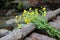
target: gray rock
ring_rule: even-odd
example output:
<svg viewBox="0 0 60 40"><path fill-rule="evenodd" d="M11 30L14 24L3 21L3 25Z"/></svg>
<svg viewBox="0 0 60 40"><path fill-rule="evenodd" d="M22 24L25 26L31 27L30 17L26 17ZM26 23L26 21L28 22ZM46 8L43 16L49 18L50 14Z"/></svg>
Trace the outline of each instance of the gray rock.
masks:
<svg viewBox="0 0 60 40"><path fill-rule="evenodd" d="M13 3L17 3L20 4L20 9L19 7L17 8L21 10L22 9L26 9L32 6L31 5L29 2L29 0L14 0ZM21 3L22 3L22 4L21 5ZM22 5L23 5L23 6L22 7Z"/></svg>
<svg viewBox="0 0 60 40"><path fill-rule="evenodd" d="M31 33L33 34L29 36L31 37L28 37L24 40L55 40L57 39L51 38L49 37L41 34L35 33Z"/></svg>
<svg viewBox="0 0 60 40"><path fill-rule="evenodd" d="M14 30L9 34L1 38L0 39L1 40L17 40L22 37L22 33L20 29L16 29Z"/></svg>
<svg viewBox="0 0 60 40"><path fill-rule="evenodd" d="M60 3L60 0L48 0L47 2L53 3L57 3L55 4Z"/></svg>
<svg viewBox="0 0 60 40"><path fill-rule="evenodd" d="M23 1L23 5L24 3L23 7L24 5L24 9L26 9L32 6L30 5L29 1Z"/></svg>
<svg viewBox="0 0 60 40"><path fill-rule="evenodd" d="M12 18L14 19L10 19L6 21L1 25L0 24L1 27L0 28L10 27L17 26L16 21L15 20L17 19Z"/></svg>
<svg viewBox="0 0 60 40"><path fill-rule="evenodd" d="M8 16L12 14L15 10L16 9L13 9L9 10L6 14L6 16Z"/></svg>
<svg viewBox="0 0 60 40"><path fill-rule="evenodd" d="M57 16L57 20L60 20L60 16Z"/></svg>
<svg viewBox="0 0 60 40"><path fill-rule="evenodd" d="M5 36L11 32L12 31L10 31L6 29L0 29L0 37L1 37Z"/></svg>
<svg viewBox="0 0 60 40"><path fill-rule="evenodd" d="M6 21L2 24L0 25L1 27L0 28L10 27L14 27L17 26L16 21L17 19L15 18L11 18L13 19L10 19ZM23 23L24 20L22 19L23 20L18 19L18 20L19 23ZM20 16L20 15L19 14L19 16Z"/></svg>
<svg viewBox="0 0 60 40"><path fill-rule="evenodd" d="M60 8L58 9L57 9L53 11L48 11L45 17L48 21L49 20L53 17L54 17L59 14L60 14Z"/></svg>
<svg viewBox="0 0 60 40"><path fill-rule="evenodd" d="M59 30L60 30L60 21L55 21L57 22L49 22L50 25L55 28Z"/></svg>
<svg viewBox="0 0 60 40"><path fill-rule="evenodd" d="M9 34L1 38L0 39L1 40L16 40L21 39L25 37L27 36L25 35L27 35L34 30L35 30L35 26L33 24L29 24L24 27L20 29L15 29Z"/></svg>
<svg viewBox="0 0 60 40"><path fill-rule="evenodd" d="M36 28L34 24L29 24L27 25L21 29L23 33L23 37L24 37L31 32L35 30L35 28Z"/></svg>

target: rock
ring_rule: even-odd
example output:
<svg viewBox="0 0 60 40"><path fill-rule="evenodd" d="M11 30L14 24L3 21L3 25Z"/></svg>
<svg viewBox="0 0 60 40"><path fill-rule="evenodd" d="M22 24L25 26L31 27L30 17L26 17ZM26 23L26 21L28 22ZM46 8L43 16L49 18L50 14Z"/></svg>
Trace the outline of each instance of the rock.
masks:
<svg viewBox="0 0 60 40"><path fill-rule="evenodd" d="M53 3L60 3L60 0L48 0L48 2Z"/></svg>
<svg viewBox="0 0 60 40"><path fill-rule="evenodd" d="M58 9L57 9L53 11L48 11L45 17L48 21L49 20L53 17L54 17L59 14L60 14L60 8Z"/></svg>
<svg viewBox="0 0 60 40"><path fill-rule="evenodd" d="M17 19L16 18L12 18L6 21L1 25L0 24L1 27L0 28L10 27L14 27L17 26L16 21ZM22 20L19 19L18 18L19 23L23 23L24 22L23 18Z"/></svg>
<svg viewBox="0 0 60 40"><path fill-rule="evenodd" d="M18 5L18 9L20 10L23 9L27 9L32 6L30 5L29 1L20 1Z"/></svg>
<svg viewBox="0 0 60 40"><path fill-rule="evenodd" d="M56 16L56 13L53 11L48 11L45 18L48 20L51 19L51 18Z"/></svg>
<svg viewBox="0 0 60 40"><path fill-rule="evenodd" d="M34 6L38 7L36 6L39 2L40 3L41 0L29 0L30 5L34 7ZM40 4L39 3L39 5L40 5Z"/></svg>
<svg viewBox="0 0 60 40"><path fill-rule="evenodd" d="M41 34L35 33L31 33L33 34L29 36L31 37L28 37L24 40L55 40L57 39L51 38L49 37Z"/></svg>
<svg viewBox="0 0 60 40"><path fill-rule="evenodd" d="M22 37L22 33L20 29L16 29L14 30L9 34L1 38L0 39L1 40L17 40Z"/></svg>
<svg viewBox="0 0 60 40"><path fill-rule="evenodd" d="M35 26L33 24L29 24L24 27L20 29L15 29L9 34L1 38L0 39L1 40L16 40L21 39L25 37L27 36L25 35L27 35L35 29Z"/></svg>
<svg viewBox="0 0 60 40"><path fill-rule="evenodd" d="M1 27L0 28L10 27L10 28L14 26L16 26L16 22L15 19L11 19L6 21L1 25L0 24Z"/></svg>
<svg viewBox="0 0 60 40"><path fill-rule="evenodd" d="M60 20L60 16L57 16L57 20Z"/></svg>
<svg viewBox="0 0 60 40"><path fill-rule="evenodd" d="M12 14L12 10L9 10L6 14L6 16L8 16Z"/></svg>
<svg viewBox="0 0 60 40"><path fill-rule="evenodd" d="M18 4L17 6L19 10L24 9L26 9L32 6L31 5L29 2L29 0L15 0L10 2L13 2L11 3Z"/></svg>
<svg viewBox="0 0 60 40"><path fill-rule="evenodd" d="M23 4L24 8L25 9L26 9L32 6L30 5L29 1L25 1L23 2L24 6Z"/></svg>
<svg viewBox="0 0 60 40"><path fill-rule="evenodd" d="M12 31L10 31L6 29L0 29L0 38L4 36L5 36L11 32Z"/></svg>
<svg viewBox="0 0 60 40"><path fill-rule="evenodd" d="M54 22L49 22L50 25L59 30L60 30L60 16L57 16L56 18L57 20L52 21Z"/></svg>
<svg viewBox="0 0 60 40"><path fill-rule="evenodd" d="M16 10L12 9L10 10L6 13L6 16L9 16Z"/></svg>
<svg viewBox="0 0 60 40"><path fill-rule="evenodd" d="M6 21L6 24L11 24L16 23L16 19L12 18L12 19Z"/></svg>
<svg viewBox="0 0 60 40"><path fill-rule="evenodd" d="M23 37L24 37L30 33L30 32L34 31L36 27L35 26L35 25L31 23L31 24L26 25L26 26L21 29L23 33Z"/></svg>
<svg viewBox="0 0 60 40"><path fill-rule="evenodd" d="M25 38L27 39L23 39L26 40L33 40L29 37Z"/></svg>
<svg viewBox="0 0 60 40"><path fill-rule="evenodd" d="M58 30L60 30L60 21L55 21L57 22L49 22L50 25Z"/></svg>

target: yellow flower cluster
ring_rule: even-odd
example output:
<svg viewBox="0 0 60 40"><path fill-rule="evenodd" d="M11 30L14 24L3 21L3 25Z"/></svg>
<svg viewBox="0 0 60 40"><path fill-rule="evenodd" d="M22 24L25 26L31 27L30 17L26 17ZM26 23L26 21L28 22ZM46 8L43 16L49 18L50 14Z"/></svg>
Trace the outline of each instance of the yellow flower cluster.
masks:
<svg viewBox="0 0 60 40"><path fill-rule="evenodd" d="M25 15L27 11L25 9L22 15L22 16L26 16Z"/></svg>
<svg viewBox="0 0 60 40"><path fill-rule="evenodd" d="M33 15L34 14L33 10L31 13L30 11L30 15Z"/></svg>
<svg viewBox="0 0 60 40"><path fill-rule="evenodd" d="M27 11L25 9L23 13L26 14Z"/></svg>
<svg viewBox="0 0 60 40"><path fill-rule="evenodd" d="M23 18L25 23L28 24L34 19L34 15L35 17L40 15L39 14L37 7L33 12L32 8L29 8L29 11L24 10L23 14L21 16L17 16L15 17L19 19ZM18 23L18 20L16 20L16 22L18 26L18 28L21 28L21 24ZM46 10L45 12L46 8L41 9L44 11L44 14L42 15L46 16ZM31 10L32 10L32 11L31 12Z"/></svg>
<svg viewBox="0 0 60 40"><path fill-rule="evenodd" d="M18 20L16 20L17 26L19 28L21 28L21 23L20 25L18 21L19 17L21 20L21 16L18 16L14 17Z"/></svg>
<svg viewBox="0 0 60 40"><path fill-rule="evenodd" d="M18 16L14 17L17 18L18 18Z"/></svg>
<svg viewBox="0 0 60 40"><path fill-rule="evenodd" d="M31 11L32 10L32 8L29 8L29 10L30 12L27 12L25 9L22 15L24 16L24 21L25 21L25 23L29 24L33 18L31 16L33 16L33 15L38 15L38 9L35 9L35 11ZM35 11L36 11L36 12ZM26 15L26 16L25 16ZM30 17L29 17L30 16Z"/></svg>
<svg viewBox="0 0 60 40"><path fill-rule="evenodd" d="M29 8L29 11L33 9L31 8Z"/></svg>
<svg viewBox="0 0 60 40"><path fill-rule="evenodd" d="M45 7L41 9L44 11L47 9Z"/></svg>
<svg viewBox="0 0 60 40"><path fill-rule="evenodd" d="M45 12L43 12L44 14L42 15L46 16L46 8L45 7L41 9Z"/></svg>
<svg viewBox="0 0 60 40"><path fill-rule="evenodd" d="M25 19L25 23L29 24L31 20L29 19Z"/></svg>

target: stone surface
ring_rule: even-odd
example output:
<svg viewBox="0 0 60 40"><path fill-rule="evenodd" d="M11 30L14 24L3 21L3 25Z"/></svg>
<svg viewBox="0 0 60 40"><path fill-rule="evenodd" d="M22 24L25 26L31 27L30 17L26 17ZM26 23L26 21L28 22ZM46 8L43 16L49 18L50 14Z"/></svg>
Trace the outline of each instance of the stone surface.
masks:
<svg viewBox="0 0 60 40"><path fill-rule="evenodd" d="M36 27L35 26L34 24L29 24L27 25L21 29L23 33L23 37L24 37L30 33L30 32L34 31Z"/></svg>
<svg viewBox="0 0 60 40"><path fill-rule="evenodd" d="M17 40L22 37L22 33L20 29L16 29L14 30L9 34L1 38L0 39L1 40Z"/></svg>
<svg viewBox="0 0 60 40"><path fill-rule="evenodd" d="M60 0L48 0L48 2L53 3L60 3Z"/></svg>
<svg viewBox="0 0 60 40"><path fill-rule="evenodd" d="M16 29L14 30L9 34L1 38L0 39L1 40L15 40L22 39L23 38L35 29L35 26L33 24L29 24L24 27L20 29Z"/></svg>
<svg viewBox="0 0 60 40"><path fill-rule="evenodd" d="M31 37L28 37L24 40L55 40L57 39L51 38L49 37L41 34L35 33L31 33L33 34L29 36Z"/></svg>
<svg viewBox="0 0 60 40"><path fill-rule="evenodd" d="M60 22L49 22L49 24L58 30L60 30Z"/></svg>
<svg viewBox="0 0 60 40"><path fill-rule="evenodd" d="M0 37L1 37L5 36L11 32L12 31L10 31L6 29L0 29Z"/></svg>
<svg viewBox="0 0 60 40"><path fill-rule="evenodd" d="M57 20L60 20L60 16L57 16Z"/></svg>
<svg viewBox="0 0 60 40"><path fill-rule="evenodd" d="M50 25L59 30L60 30L60 16L57 16L55 21L54 19L53 22L49 22Z"/></svg>
<svg viewBox="0 0 60 40"><path fill-rule="evenodd" d="M60 14L60 8L58 9L57 9L53 11L48 11L45 17L48 21L49 20L53 17L54 17L59 14Z"/></svg>
<svg viewBox="0 0 60 40"><path fill-rule="evenodd" d="M6 14L7 17L9 15L12 14L12 10L9 10Z"/></svg>

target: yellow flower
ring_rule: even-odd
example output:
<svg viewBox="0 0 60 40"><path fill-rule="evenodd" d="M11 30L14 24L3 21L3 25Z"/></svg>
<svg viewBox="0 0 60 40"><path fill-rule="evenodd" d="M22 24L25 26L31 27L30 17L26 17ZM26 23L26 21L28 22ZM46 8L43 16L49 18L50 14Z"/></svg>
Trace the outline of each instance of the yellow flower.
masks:
<svg viewBox="0 0 60 40"><path fill-rule="evenodd" d="M30 19L27 20L30 21Z"/></svg>
<svg viewBox="0 0 60 40"><path fill-rule="evenodd" d="M26 17L25 20L26 23L28 21Z"/></svg>
<svg viewBox="0 0 60 40"><path fill-rule="evenodd" d="M17 18L18 18L18 16L14 17Z"/></svg>
<svg viewBox="0 0 60 40"><path fill-rule="evenodd" d="M33 10L30 14L31 15L35 14L34 13Z"/></svg>
<svg viewBox="0 0 60 40"><path fill-rule="evenodd" d="M41 10L45 11L47 9L45 7Z"/></svg>
<svg viewBox="0 0 60 40"><path fill-rule="evenodd" d="M32 8L29 8L29 10L32 10Z"/></svg>
<svg viewBox="0 0 60 40"><path fill-rule="evenodd" d="M29 24L31 20L29 18L26 23Z"/></svg>
<svg viewBox="0 0 60 40"><path fill-rule="evenodd" d="M46 16L46 11L44 11L44 16Z"/></svg>
<svg viewBox="0 0 60 40"><path fill-rule="evenodd" d="M35 10L37 11L39 9L36 8Z"/></svg>
<svg viewBox="0 0 60 40"><path fill-rule="evenodd" d="M30 22L30 19L27 19L26 17L25 22L26 23Z"/></svg>
<svg viewBox="0 0 60 40"><path fill-rule="evenodd" d="M28 20L27 24L31 23L29 22Z"/></svg>
<svg viewBox="0 0 60 40"><path fill-rule="evenodd" d="M21 28L21 26L22 25L18 24L18 28Z"/></svg>
<svg viewBox="0 0 60 40"><path fill-rule="evenodd" d="M26 13L27 11L25 9L23 13Z"/></svg>

